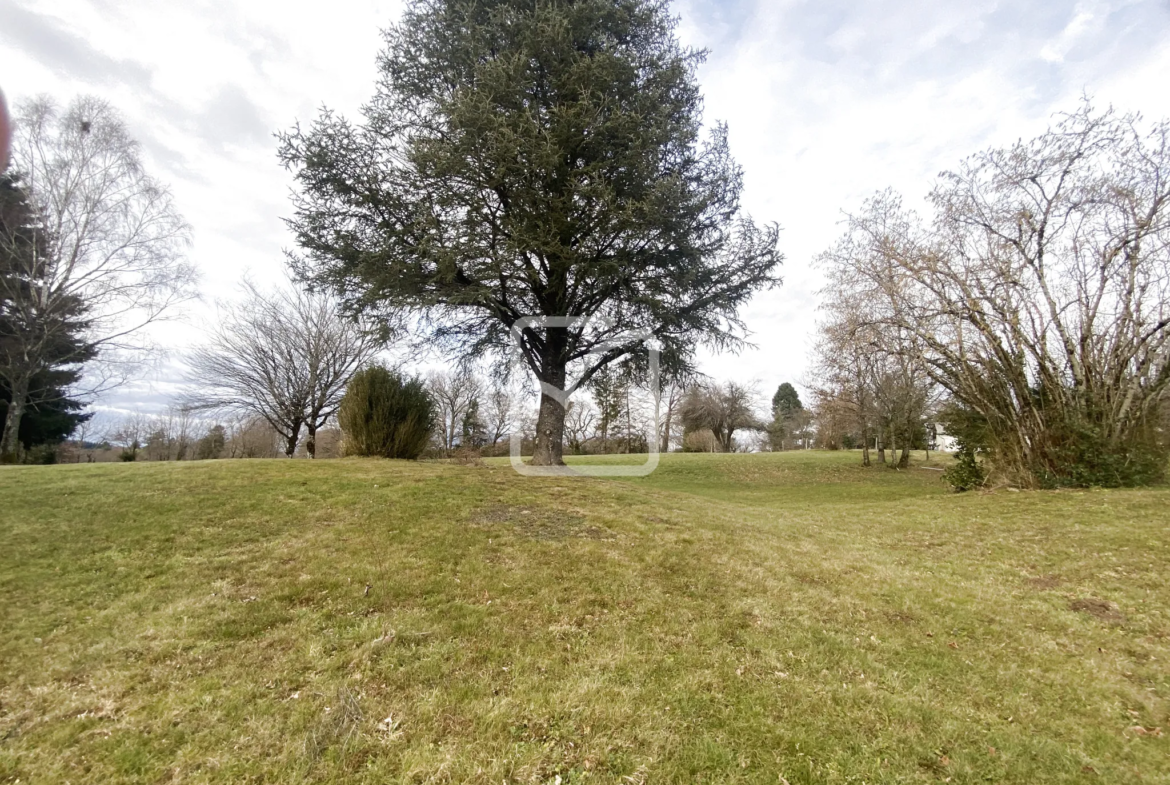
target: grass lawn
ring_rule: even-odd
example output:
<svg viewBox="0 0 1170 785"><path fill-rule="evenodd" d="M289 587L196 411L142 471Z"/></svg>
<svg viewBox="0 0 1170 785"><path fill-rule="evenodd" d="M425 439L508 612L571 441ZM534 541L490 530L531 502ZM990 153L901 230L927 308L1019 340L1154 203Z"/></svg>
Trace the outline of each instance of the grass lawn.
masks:
<svg viewBox="0 0 1170 785"><path fill-rule="evenodd" d="M772 783L1170 783L1170 490L948 494L937 471L861 469L857 454L790 453L757 455L671 455L646 479L524 479L501 463L482 466L366 461L229 461L0 468L0 783Z"/></svg>

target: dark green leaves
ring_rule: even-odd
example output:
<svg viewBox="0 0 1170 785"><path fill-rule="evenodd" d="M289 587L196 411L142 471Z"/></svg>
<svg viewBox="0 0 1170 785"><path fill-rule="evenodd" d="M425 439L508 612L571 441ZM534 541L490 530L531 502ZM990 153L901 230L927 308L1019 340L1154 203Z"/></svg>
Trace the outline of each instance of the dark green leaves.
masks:
<svg viewBox="0 0 1170 785"><path fill-rule="evenodd" d="M702 102L694 72L704 54L680 47L664 3L641 0L558 2L413 2L401 22L387 32L377 89L358 126L325 112L306 132L298 128L282 138L281 159L295 171L300 190L291 224L301 249L295 260L304 276L342 291L353 308L408 312L419 321L419 340L469 353L503 348L510 324L524 315L604 315L610 324L550 342L535 334L527 345L532 366L542 377L626 330L650 328L662 339L667 369L684 369L697 342L734 347L743 337L736 310L753 292L775 284L777 227L759 228L738 213L742 174L729 155L726 128L718 125L701 141Z"/></svg>

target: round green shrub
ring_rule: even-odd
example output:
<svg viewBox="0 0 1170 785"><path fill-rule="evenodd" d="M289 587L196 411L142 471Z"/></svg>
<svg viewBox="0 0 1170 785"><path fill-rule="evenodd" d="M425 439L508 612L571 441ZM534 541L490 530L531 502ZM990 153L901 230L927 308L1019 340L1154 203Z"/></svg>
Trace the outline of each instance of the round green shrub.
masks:
<svg viewBox="0 0 1170 785"><path fill-rule="evenodd" d="M338 412L338 421L344 436L345 454L351 455L415 460L421 455L429 442L434 414L434 404L420 379L404 377L396 371L375 365L358 372L350 381Z"/></svg>
<svg viewBox="0 0 1170 785"><path fill-rule="evenodd" d="M944 478L956 492L962 492L982 487L986 482L986 474L976 458L974 449L967 445L960 444L960 448L955 455L955 463L944 472Z"/></svg>

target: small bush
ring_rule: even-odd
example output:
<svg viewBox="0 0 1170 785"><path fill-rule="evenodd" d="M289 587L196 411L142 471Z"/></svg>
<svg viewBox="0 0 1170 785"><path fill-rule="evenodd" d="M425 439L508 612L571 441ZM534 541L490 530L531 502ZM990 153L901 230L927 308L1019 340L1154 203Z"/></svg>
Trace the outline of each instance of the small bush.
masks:
<svg viewBox="0 0 1170 785"><path fill-rule="evenodd" d="M682 448L684 452L717 452L717 443L714 434L708 429L699 429L701 430L689 431L684 433Z"/></svg>
<svg viewBox="0 0 1170 785"><path fill-rule="evenodd" d="M220 458L224 451L227 440L224 426L216 424L196 443L195 454L196 460L208 460Z"/></svg>
<svg viewBox="0 0 1170 785"><path fill-rule="evenodd" d="M1046 448L1033 471L1041 488L1084 487L1132 487L1158 484L1164 480L1170 452L1162 430L1149 423L1131 428L1127 439L1114 442L1103 432L1103 428L1091 418L1063 421L1054 417L1055 423L1049 427Z"/></svg>
<svg viewBox="0 0 1170 785"><path fill-rule="evenodd" d="M968 445L960 443L959 450L955 453L956 462L944 472L944 478L956 492L963 492L981 487L986 483L986 474L976 458L975 450Z"/></svg>
<svg viewBox="0 0 1170 785"><path fill-rule="evenodd" d="M955 463L944 472L944 478L956 492L963 492L985 486L988 478L987 472L976 458L977 453L988 454L989 444L989 429L985 419L971 410L952 403L940 412L939 419L946 432L954 437L958 448L955 453Z"/></svg>
<svg viewBox="0 0 1170 785"><path fill-rule="evenodd" d="M434 405L421 380L416 378L407 379L397 372L378 366L371 366L355 375L349 384L338 413L338 419L344 438L346 455L416 460L428 445L434 414Z"/></svg>
<svg viewBox="0 0 1170 785"><path fill-rule="evenodd" d="M26 464L45 465L57 464L59 459L58 452L58 445L52 444L40 444L33 446L26 451L22 457L22 461Z"/></svg>

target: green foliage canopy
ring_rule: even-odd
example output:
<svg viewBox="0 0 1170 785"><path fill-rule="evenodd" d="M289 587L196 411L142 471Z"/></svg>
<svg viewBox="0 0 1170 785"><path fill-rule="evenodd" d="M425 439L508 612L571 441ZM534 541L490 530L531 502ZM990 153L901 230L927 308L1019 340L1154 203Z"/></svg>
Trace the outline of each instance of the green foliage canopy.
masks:
<svg viewBox="0 0 1170 785"><path fill-rule="evenodd" d="M772 409L774 417L787 418L804 409L798 393L791 383L785 382L780 385L772 399Z"/></svg>
<svg viewBox="0 0 1170 785"><path fill-rule="evenodd" d="M524 329L521 348L528 367L541 381L565 390L583 384L610 361L646 352L630 331L649 329L660 343L664 371L685 376L698 343L732 348L743 343L738 307L756 291L778 284L777 226L760 227L740 214L741 171L729 154L727 128L717 124L702 141L701 97L694 72L705 55L680 46L666 4L657 0L581 0L553 3L530 0L414 0L399 23L388 30L375 94L357 126L327 110L309 127L284 134L280 154L300 186L290 224L301 250L293 261L304 277L339 290L350 308L411 317L419 342L475 356L509 348L511 327L524 316L601 316L587 326ZM560 423L554 423L553 435L559 463ZM542 404L542 420L563 415Z"/></svg>
<svg viewBox="0 0 1170 785"><path fill-rule="evenodd" d="M420 379L407 379L400 374L380 366L372 366L357 373L350 381L338 412L338 421L344 435L346 453L353 455L417 460L427 446L435 413L434 404Z"/></svg>

